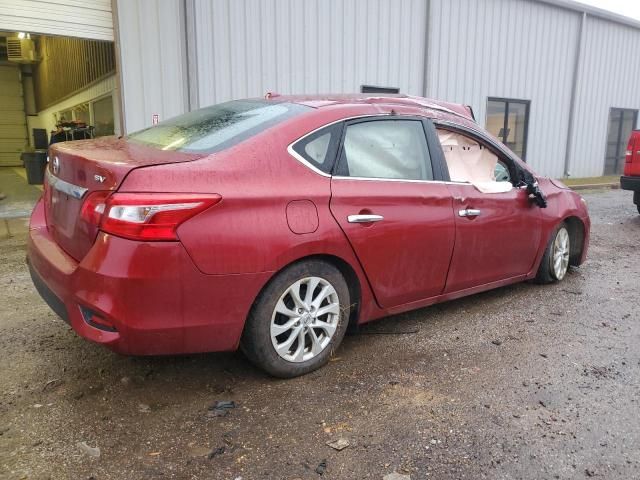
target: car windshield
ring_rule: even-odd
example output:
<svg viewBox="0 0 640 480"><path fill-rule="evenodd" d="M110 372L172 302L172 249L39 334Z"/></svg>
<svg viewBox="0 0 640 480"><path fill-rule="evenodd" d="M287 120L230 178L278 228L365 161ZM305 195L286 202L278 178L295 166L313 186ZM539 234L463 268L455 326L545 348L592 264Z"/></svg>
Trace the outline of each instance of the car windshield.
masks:
<svg viewBox="0 0 640 480"><path fill-rule="evenodd" d="M152 127L131 134L128 138L133 141L165 150L198 153L213 153L233 146L275 125L295 116L308 111L311 107L290 103L275 103L265 100L237 100L204 108L170 119Z"/></svg>

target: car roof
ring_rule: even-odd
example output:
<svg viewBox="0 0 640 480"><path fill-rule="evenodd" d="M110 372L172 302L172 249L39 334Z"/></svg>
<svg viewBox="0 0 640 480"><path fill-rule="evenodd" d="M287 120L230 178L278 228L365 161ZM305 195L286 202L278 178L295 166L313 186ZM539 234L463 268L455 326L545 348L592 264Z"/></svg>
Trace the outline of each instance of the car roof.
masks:
<svg viewBox="0 0 640 480"><path fill-rule="evenodd" d="M317 109L337 106L380 105L404 107L411 107L436 111L475 121L471 108L465 105L420 97L401 94L337 94L315 95L281 95L274 93L267 93L266 98L273 101L294 103Z"/></svg>

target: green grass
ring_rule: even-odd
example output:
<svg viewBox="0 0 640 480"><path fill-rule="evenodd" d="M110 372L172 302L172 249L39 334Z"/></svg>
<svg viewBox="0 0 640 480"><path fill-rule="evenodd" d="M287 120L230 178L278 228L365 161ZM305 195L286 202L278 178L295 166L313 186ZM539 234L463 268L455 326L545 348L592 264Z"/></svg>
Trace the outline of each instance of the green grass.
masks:
<svg viewBox="0 0 640 480"><path fill-rule="evenodd" d="M607 184L619 182L621 176L618 175L614 176L591 177L583 178L565 178L559 179L568 186L590 185L593 184Z"/></svg>

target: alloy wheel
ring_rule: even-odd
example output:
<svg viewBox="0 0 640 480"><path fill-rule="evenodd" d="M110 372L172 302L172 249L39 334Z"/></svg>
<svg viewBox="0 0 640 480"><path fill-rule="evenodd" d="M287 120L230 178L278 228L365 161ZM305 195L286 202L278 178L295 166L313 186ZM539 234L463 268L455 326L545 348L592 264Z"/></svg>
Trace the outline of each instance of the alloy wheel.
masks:
<svg viewBox="0 0 640 480"><path fill-rule="evenodd" d="M306 361L315 357L327 348L337 329L340 316L340 304L338 295L331 283L321 277L309 277L298 280L288 287L278 301L272 314L270 330L272 344L279 356L288 361L297 363Z"/></svg>
<svg viewBox="0 0 640 480"><path fill-rule="evenodd" d="M562 280L565 276L568 270L570 253L570 241L567 229L563 227L558 232L554 241L552 256L552 263L554 275L557 280Z"/></svg>

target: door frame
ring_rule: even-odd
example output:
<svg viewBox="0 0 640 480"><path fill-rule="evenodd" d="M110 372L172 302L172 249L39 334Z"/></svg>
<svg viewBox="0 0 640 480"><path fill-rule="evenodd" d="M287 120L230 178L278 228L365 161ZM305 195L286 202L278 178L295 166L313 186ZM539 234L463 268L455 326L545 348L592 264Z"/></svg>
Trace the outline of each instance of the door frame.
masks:
<svg viewBox="0 0 640 480"><path fill-rule="evenodd" d="M444 156L440 147L435 126L432 119L422 116L381 113L381 114L354 117L343 120L344 124L331 176L331 188L330 211L349 243L362 271L367 279L377 306L385 311L407 311L407 305L428 304L441 296L445 288L455 244L455 220L451 206L451 197L447 184L449 179ZM429 282L423 283L426 297L400 300L396 297L381 296L386 290L379 291L380 284L376 282L376 271L371 269L358 246L358 238L353 236L343 224L345 218L340 210L344 205L340 200L339 185L361 185L367 196L371 192L379 193L382 185L392 185L394 190L405 189L418 193L414 196L410 195L418 204L412 205L422 211L429 207L425 206L424 193L429 192L431 197L440 202L436 206L441 215L438 225L442 228L450 228L450 239L445 242L446 236L439 236L437 240L447 245L447 255L441 255L437 258L443 262L443 281L437 284L437 292L427 292L428 287L433 284ZM347 176L340 166L343 158L345 136L350 125L365 123L377 121L418 121L422 126L429 158L424 161L430 161L434 179L426 180ZM412 217L412 221L422 230L433 230L422 218ZM431 264L431 269L424 267L423 271L439 272ZM397 208L397 204L381 205L386 206ZM379 207L371 211L372 215L377 213ZM361 228L379 228L374 225ZM449 226L444 225L445 218ZM360 210L365 205L359 205ZM372 241L370 237L366 241Z"/></svg>
<svg viewBox="0 0 640 480"><path fill-rule="evenodd" d="M449 121L437 121L433 122L435 127L458 133L476 141L486 148L490 149L497 157L498 161L506 164L509 169L515 199L506 199L504 193L485 193L474 191L480 200L489 203L494 200L503 204L513 201L516 206L520 202L526 202L529 208L535 210L535 219L538 238L534 241L535 253L531 259L531 266L535 265L538 255L542 234L540 209L529 200L525 187L528 176L533 176L521 159L507 148L481 131ZM452 295L456 296L462 292L484 290L493 285L500 285L523 279L530 275L531 271L522 272L508 277L494 279L487 283L464 286L450 286L452 271L456 261L456 255L459 242L459 232L460 218L456 212L459 207L455 204L457 200L464 200L465 196L457 196L454 190L462 188L476 189L471 182L463 181L456 182L448 181L448 186L452 194L452 211L456 224L456 240L451 260L445 288L443 295ZM441 153L447 173L448 168L440 142L436 136L437 148ZM461 208L476 208L467 206Z"/></svg>
<svg viewBox="0 0 640 480"><path fill-rule="evenodd" d="M525 105L525 128L523 142L522 160L526 162L527 149L528 145L529 128L531 104L531 100L497 97L487 97L487 104L492 101L499 102L504 102L506 105L503 121L503 132L506 133L508 128L509 108L509 103L517 104L521 104ZM498 138L506 145L507 143L508 133L506 138L504 135L501 139L497 134L496 137ZM485 119L485 127L486 125L486 117Z"/></svg>
<svg viewBox="0 0 640 480"><path fill-rule="evenodd" d="M634 119L632 131L638 127L639 109L628 108L610 107L608 112L606 137L605 140L605 151L603 169L603 175L607 175L606 171L607 167L609 136L611 125L611 121L612 113L615 111L619 112L622 117L625 112L634 112ZM626 149L626 140L622 138L622 124L623 120L621 117L617 137L618 138L616 152L614 173L610 175L616 175L618 168L618 162L621 157L620 152L624 149Z"/></svg>
<svg viewBox="0 0 640 480"><path fill-rule="evenodd" d="M443 182L450 181L448 170L444 156L441 148L433 148L439 144L434 120L427 117L411 115L392 115L384 113L377 115L373 115L351 118L344 120L342 131L331 174L331 177L335 179L355 179L377 181L418 182L422 183ZM418 121L422 123L433 174L433 180L389 179L383 178L355 177L342 174L341 167L341 161L344 148L344 141L347 130L350 125L375 121Z"/></svg>
<svg viewBox="0 0 640 480"><path fill-rule="evenodd" d="M499 158L504 157L509 161L511 177L512 181L516 180L519 183L526 183L526 177L535 175L525 166L524 160L520 159L515 153L510 151L506 146L499 143L482 131L469 128L465 126L446 120L432 120L434 129L440 128L453 131L468 136L490 148ZM436 132L434 148L438 151L438 155L446 173L447 181L450 182L448 168L439 139ZM451 182L456 184L469 182Z"/></svg>

